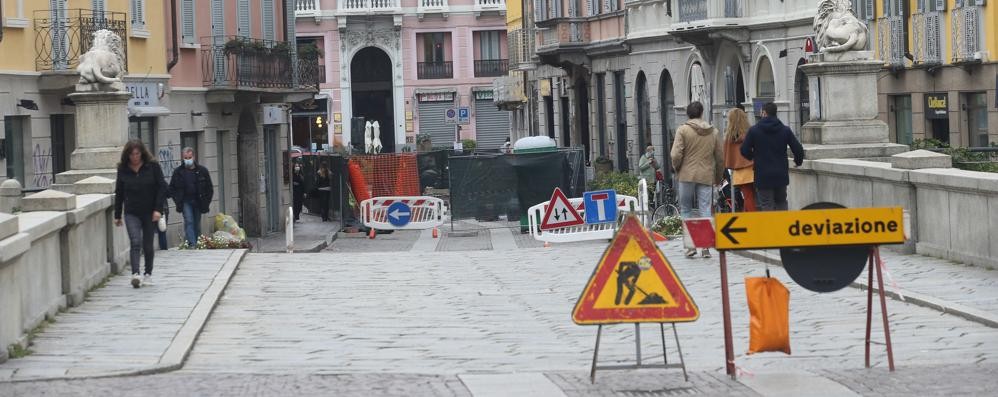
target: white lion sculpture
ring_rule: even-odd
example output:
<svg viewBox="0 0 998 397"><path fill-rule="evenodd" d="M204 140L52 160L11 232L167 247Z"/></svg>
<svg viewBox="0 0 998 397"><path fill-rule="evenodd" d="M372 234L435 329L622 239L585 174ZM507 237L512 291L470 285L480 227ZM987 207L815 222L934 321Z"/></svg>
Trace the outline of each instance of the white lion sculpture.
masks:
<svg viewBox="0 0 998 397"><path fill-rule="evenodd" d="M93 33L93 42L91 48L81 56L77 70L80 74L80 84L94 84L98 83L109 84L122 81L120 77L124 72L123 64L125 59L122 49L122 43L120 37L110 30L102 29Z"/></svg>
<svg viewBox="0 0 998 397"><path fill-rule="evenodd" d="M821 0L818 6L818 12L814 19L813 26L816 35L818 48L823 52L833 52L860 51L866 48L868 33L868 27L854 15L850 0Z"/></svg>

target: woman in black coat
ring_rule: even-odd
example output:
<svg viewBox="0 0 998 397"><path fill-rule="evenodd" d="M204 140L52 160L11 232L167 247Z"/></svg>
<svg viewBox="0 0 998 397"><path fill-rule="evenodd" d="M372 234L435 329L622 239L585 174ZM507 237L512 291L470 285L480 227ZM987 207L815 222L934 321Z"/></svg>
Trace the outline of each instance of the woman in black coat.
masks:
<svg viewBox="0 0 998 397"><path fill-rule="evenodd" d="M136 289L143 285L151 285L154 256L153 242L156 235L157 223L166 210L167 185L161 168L140 140L130 140L124 147L117 170L114 213L115 225L120 227L125 223L130 243L130 263L132 271L131 285ZM144 277L140 279L139 267L140 253L144 253L145 259ZM121 220L124 211L124 222Z"/></svg>

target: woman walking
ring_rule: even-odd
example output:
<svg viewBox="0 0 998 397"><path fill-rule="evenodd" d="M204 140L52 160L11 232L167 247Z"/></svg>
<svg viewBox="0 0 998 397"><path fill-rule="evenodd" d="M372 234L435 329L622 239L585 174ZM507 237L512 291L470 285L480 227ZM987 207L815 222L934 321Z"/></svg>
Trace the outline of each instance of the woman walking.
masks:
<svg viewBox="0 0 998 397"><path fill-rule="evenodd" d="M331 188L330 173L327 163L322 162L317 174L316 186L319 192L320 206L320 214L323 222L330 220L329 213L329 205Z"/></svg>
<svg viewBox="0 0 998 397"><path fill-rule="evenodd" d="M152 276L154 256L153 242L156 235L157 223L166 209L167 185L161 168L140 140L131 140L125 145L118 165L115 198L114 217L116 226L122 226L122 211L130 243L130 261L132 272L131 284L135 289L143 285L152 285ZM140 280L140 255L143 251L145 259L144 277Z"/></svg>
<svg viewBox="0 0 998 397"><path fill-rule="evenodd" d="M746 112L739 108L733 108L728 112L724 143L724 167L732 170L731 183L739 189L744 199L744 211L751 212L756 210L754 188L754 166L753 161L747 159L741 155L740 148L750 126Z"/></svg>

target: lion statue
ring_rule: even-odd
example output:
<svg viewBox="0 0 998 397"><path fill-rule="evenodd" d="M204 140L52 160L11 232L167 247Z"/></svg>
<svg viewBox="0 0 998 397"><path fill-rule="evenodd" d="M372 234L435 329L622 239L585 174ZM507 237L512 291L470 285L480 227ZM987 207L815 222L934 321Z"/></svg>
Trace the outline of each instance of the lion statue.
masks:
<svg viewBox="0 0 998 397"><path fill-rule="evenodd" d="M816 36L817 46L823 52L832 52L860 51L866 48L868 33L868 27L854 15L850 0L821 0L818 6L818 11L814 19L813 26Z"/></svg>
<svg viewBox="0 0 998 397"><path fill-rule="evenodd" d="M110 30L102 29L93 33L93 42L91 48L81 56L77 70L80 74L80 84L109 84L122 81L120 77L124 70L123 65L125 58L123 54L121 38Z"/></svg>

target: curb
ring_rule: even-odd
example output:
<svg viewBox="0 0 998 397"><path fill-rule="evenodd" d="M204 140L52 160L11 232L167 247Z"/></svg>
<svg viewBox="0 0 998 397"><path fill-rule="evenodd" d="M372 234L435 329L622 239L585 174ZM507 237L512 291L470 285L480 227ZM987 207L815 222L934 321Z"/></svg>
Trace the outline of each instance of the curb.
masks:
<svg viewBox="0 0 998 397"><path fill-rule="evenodd" d="M991 314L965 305L950 302L920 293L901 289L904 299L895 291L889 289L884 293L892 299L935 310L945 314L950 314L993 328L998 328L998 315ZM743 250L744 251L731 251L732 254L782 267L782 263L778 256L771 255L763 252ZM850 283L850 287L866 291L868 287L866 282L857 280ZM880 291L875 286L873 291Z"/></svg>
<svg viewBox="0 0 998 397"><path fill-rule="evenodd" d="M12 379L0 381L0 384L5 383L37 382L42 381L87 379L147 375L168 372L181 369L196 340L235 272L248 250L242 249L233 251L213 279L206 290L202 293L201 298L192 310L187 319L175 335L165 352L161 355L158 363L144 368L103 373L31 378L25 379Z"/></svg>

